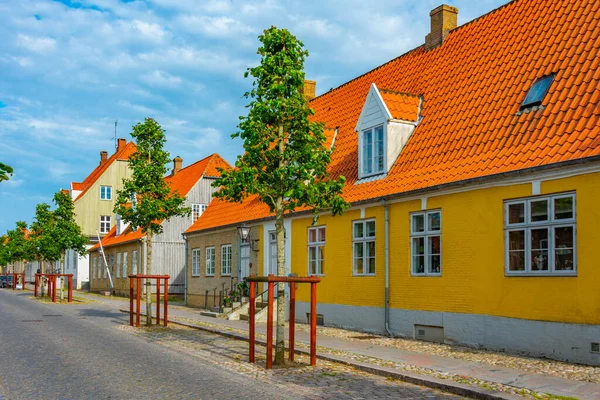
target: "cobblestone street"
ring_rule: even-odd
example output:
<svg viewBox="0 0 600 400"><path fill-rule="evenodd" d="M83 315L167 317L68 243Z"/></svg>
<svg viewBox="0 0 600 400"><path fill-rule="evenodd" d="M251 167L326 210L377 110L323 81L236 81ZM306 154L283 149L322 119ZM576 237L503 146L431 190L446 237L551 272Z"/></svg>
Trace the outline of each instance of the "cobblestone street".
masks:
<svg viewBox="0 0 600 400"><path fill-rule="evenodd" d="M30 292L0 291L0 338L3 346L2 361L0 365L0 400L41 398L62 399L286 399L372 399L395 398L430 399L457 398L449 394L368 374L342 365L319 360L316 368L309 367L306 359L299 355L297 365L266 371L264 367L265 348L257 347L258 366L247 363L247 343L210 333L173 325L167 329L158 327L135 329L128 326L128 316L100 303L51 304L33 300Z"/></svg>
<svg viewBox="0 0 600 400"><path fill-rule="evenodd" d="M316 368L310 367L308 357L300 355L296 357L296 363L269 371L265 370L265 348L257 345L257 366L247 363L248 351L248 343L188 328L173 325L168 328L141 328L119 327L119 329L131 332L149 341L201 359L203 363L211 363L273 387L292 392L301 397L311 399L393 399L403 398L426 399L459 398L454 396L359 371L353 368L334 363L318 360Z"/></svg>

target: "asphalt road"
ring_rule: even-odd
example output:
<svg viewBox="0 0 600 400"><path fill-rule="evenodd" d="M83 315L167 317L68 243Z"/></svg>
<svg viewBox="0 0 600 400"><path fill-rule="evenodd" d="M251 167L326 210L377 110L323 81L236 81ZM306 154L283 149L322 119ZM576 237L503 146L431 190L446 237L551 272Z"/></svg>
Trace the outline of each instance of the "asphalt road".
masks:
<svg viewBox="0 0 600 400"><path fill-rule="evenodd" d="M32 300L30 293L11 292L1 288L0 293L0 399L189 399L262 399L293 398L297 396L292 393L284 393L261 383L193 357L150 342L117 328L128 323L128 316L102 305L61 305L45 304Z"/></svg>

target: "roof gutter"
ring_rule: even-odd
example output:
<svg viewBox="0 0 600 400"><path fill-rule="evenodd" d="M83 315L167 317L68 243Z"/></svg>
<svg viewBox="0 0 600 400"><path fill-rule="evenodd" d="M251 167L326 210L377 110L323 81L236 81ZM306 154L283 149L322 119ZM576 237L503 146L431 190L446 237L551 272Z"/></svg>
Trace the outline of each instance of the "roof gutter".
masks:
<svg viewBox="0 0 600 400"><path fill-rule="evenodd" d="M385 250L385 290L384 295L385 303L384 301L385 311L385 329L389 336L394 337L390 329L389 324L390 319L389 316L389 209L388 204L385 199L382 199L382 204L384 208L384 224L385 234L384 238Z"/></svg>
<svg viewBox="0 0 600 400"><path fill-rule="evenodd" d="M501 173L489 175L441 184L418 189L379 196L350 203L351 206L359 206L372 203L383 200L392 200L404 197L409 197L421 195L452 188L465 186L471 184L484 183L490 181L519 176L527 174L573 166L600 161L600 155L593 156L571 160L561 162ZM275 215L253 220L244 220L231 224L218 226L200 230L186 232L186 234L196 234L209 232L231 227L235 227L244 222L249 223L258 223L275 219ZM287 216L298 216L312 213L312 210L305 210L284 215Z"/></svg>

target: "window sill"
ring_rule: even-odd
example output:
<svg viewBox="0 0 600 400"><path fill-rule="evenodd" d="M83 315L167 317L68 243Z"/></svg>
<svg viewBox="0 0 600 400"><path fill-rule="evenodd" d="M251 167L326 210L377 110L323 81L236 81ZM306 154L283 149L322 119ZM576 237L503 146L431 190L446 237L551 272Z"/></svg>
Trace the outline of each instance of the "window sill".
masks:
<svg viewBox="0 0 600 400"><path fill-rule="evenodd" d="M511 272L505 271L505 276L508 277L577 277L577 271L557 272Z"/></svg>
<svg viewBox="0 0 600 400"><path fill-rule="evenodd" d="M353 272L352 276L355 277L376 277L376 274L354 274Z"/></svg>
<svg viewBox="0 0 600 400"><path fill-rule="evenodd" d="M201 277L201 275L197 274L193 274L190 276L194 278L195 277Z"/></svg>
<svg viewBox="0 0 600 400"><path fill-rule="evenodd" d="M411 271L411 277L442 277L442 273L421 273L423 274L413 273Z"/></svg>
<svg viewBox="0 0 600 400"><path fill-rule="evenodd" d="M313 276L320 277L324 277L327 275L323 274L312 274L308 273L309 278L310 277Z"/></svg>

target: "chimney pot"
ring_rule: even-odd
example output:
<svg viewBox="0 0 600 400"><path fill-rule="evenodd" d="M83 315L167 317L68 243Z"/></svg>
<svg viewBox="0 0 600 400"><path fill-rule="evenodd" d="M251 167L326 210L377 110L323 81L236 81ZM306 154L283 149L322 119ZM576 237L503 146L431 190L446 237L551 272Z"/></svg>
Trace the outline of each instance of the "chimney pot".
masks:
<svg viewBox="0 0 600 400"><path fill-rule="evenodd" d="M101 151L100 154L100 165L104 164L107 161L108 157L108 152L106 151Z"/></svg>
<svg viewBox="0 0 600 400"><path fill-rule="evenodd" d="M122 138L119 138L118 141L117 147L117 151L119 151L123 149L126 145L126 139Z"/></svg>
<svg viewBox="0 0 600 400"><path fill-rule="evenodd" d="M182 165L183 159L180 157L178 156L173 159L173 165L172 176L173 176L182 169Z"/></svg>
<svg viewBox="0 0 600 400"><path fill-rule="evenodd" d="M303 93L307 101L309 101L316 97L316 81L312 80L304 80L303 91Z"/></svg>
<svg viewBox="0 0 600 400"><path fill-rule="evenodd" d="M425 40L425 50L427 51L435 48L441 46L447 37L450 31L458 26L457 22L458 8L443 4L442 4L430 12L431 29Z"/></svg>

